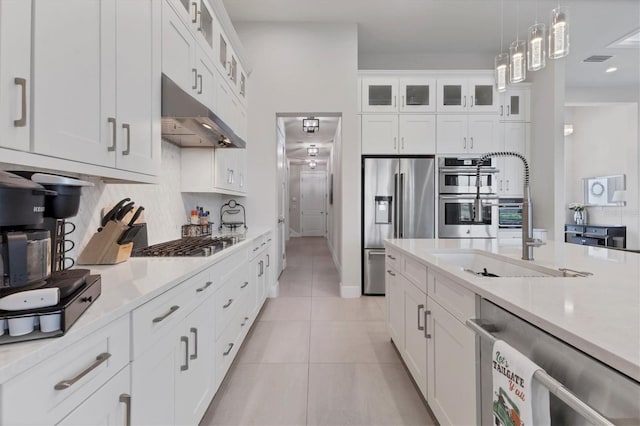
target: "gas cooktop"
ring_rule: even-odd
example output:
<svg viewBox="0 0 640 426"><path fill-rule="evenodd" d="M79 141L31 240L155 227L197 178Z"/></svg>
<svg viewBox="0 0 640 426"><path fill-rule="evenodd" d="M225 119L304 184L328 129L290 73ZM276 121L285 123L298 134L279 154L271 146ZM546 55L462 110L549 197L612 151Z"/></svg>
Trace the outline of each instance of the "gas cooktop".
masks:
<svg viewBox="0 0 640 426"><path fill-rule="evenodd" d="M234 236L203 236L199 237L188 237L149 246L145 248L134 249L131 256L136 257L178 257L201 256L210 256L238 242L238 238Z"/></svg>

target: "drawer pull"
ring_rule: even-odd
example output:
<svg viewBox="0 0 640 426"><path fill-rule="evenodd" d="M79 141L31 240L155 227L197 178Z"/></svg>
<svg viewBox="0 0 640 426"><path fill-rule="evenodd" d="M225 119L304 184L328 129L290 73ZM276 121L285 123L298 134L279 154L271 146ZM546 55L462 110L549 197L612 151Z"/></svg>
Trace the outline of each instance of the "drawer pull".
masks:
<svg viewBox="0 0 640 426"><path fill-rule="evenodd" d="M81 379L99 366L111 357L111 354L107 352L98 355L93 363L74 377L68 380L64 380L56 384L54 387L55 390L62 390L66 389L70 387Z"/></svg>
<svg viewBox="0 0 640 426"><path fill-rule="evenodd" d="M246 324L249 318L250 317L244 317L244 321L241 323L241 327L244 327Z"/></svg>
<svg viewBox="0 0 640 426"><path fill-rule="evenodd" d="M423 305L425 304L421 304L417 306L417 320L418 324L417 327L419 331L423 331L425 330L425 326L421 326L420 324L421 314L421 310L423 310L425 306ZM426 326L426 321L425 324Z"/></svg>
<svg viewBox="0 0 640 426"><path fill-rule="evenodd" d="M254 249L253 247L253 252L257 251L258 249L259 251L259 247L255 247Z"/></svg>
<svg viewBox="0 0 640 426"><path fill-rule="evenodd" d="M249 282L247 281L245 281L243 285L239 287L242 289L243 289L248 286Z"/></svg>
<svg viewBox="0 0 640 426"><path fill-rule="evenodd" d="M387 255L388 258L392 260L396 260L396 257L395 257L391 255Z"/></svg>
<svg viewBox="0 0 640 426"><path fill-rule="evenodd" d="M261 245L262 246L266 245L266 242L262 242Z"/></svg>
<svg viewBox="0 0 640 426"><path fill-rule="evenodd" d="M208 287L212 285L212 281L208 281L204 286L197 289L196 292L201 292L208 288Z"/></svg>
<svg viewBox="0 0 640 426"><path fill-rule="evenodd" d="M168 312L163 315L160 316L153 319L152 322L154 323L158 323L162 321L175 312L179 309L179 305L175 305L171 307Z"/></svg>
<svg viewBox="0 0 640 426"><path fill-rule="evenodd" d="M228 356L232 349L234 345L234 343L229 343L229 345L227 351L223 352L223 356Z"/></svg>
<svg viewBox="0 0 640 426"><path fill-rule="evenodd" d="M390 270L387 270L387 273L392 276L396 276L397 275Z"/></svg>
<svg viewBox="0 0 640 426"><path fill-rule="evenodd" d="M180 369L181 371L185 371L189 369L189 341L188 337L184 336L181 336L180 341L185 343L185 364L181 365Z"/></svg>
<svg viewBox="0 0 640 426"><path fill-rule="evenodd" d="M233 302L233 299L229 299L227 303L223 305L223 309L225 309L229 307Z"/></svg>
<svg viewBox="0 0 640 426"><path fill-rule="evenodd" d="M431 334L427 332L427 317L432 314L430 310L425 310L424 319L425 323L424 330L424 335L426 339L430 339L431 338Z"/></svg>
<svg viewBox="0 0 640 426"><path fill-rule="evenodd" d="M119 402L124 403L125 405L125 426L131 426L131 396L128 394L121 394L119 397Z"/></svg>

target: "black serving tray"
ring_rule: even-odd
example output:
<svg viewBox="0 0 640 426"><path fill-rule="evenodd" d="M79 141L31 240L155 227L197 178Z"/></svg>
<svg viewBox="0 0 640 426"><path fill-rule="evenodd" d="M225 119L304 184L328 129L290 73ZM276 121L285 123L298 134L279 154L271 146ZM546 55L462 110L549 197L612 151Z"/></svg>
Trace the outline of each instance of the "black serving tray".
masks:
<svg viewBox="0 0 640 426"><path fill-rule="evenodd" d="M43 308L17 311L6 311L0 310L0 320L40 315L44 315L57 313L61 313L61 329L50 332L41 332L39 326L35 326L33 332L20 336L10 336L7 328L4 335L0 336L0 345L61 336L65 334L76 321L101 294L101 279L100 275L90 275L85 283L73 293L63 300L57 305Z"/></svg>

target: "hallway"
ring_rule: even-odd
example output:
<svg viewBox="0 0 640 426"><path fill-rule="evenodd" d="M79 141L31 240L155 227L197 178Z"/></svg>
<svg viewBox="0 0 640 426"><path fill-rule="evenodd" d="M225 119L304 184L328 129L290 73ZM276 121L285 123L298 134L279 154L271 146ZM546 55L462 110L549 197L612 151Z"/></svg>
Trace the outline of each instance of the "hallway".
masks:
<svg viewBox="0 0 640 426"><path fill-rule="evenodd" d="M381 297L363 297L356 299L339 298L339 275L334 265L325 239L320 237L292 238L287 245L287 267L280 277L280 293L278 298L268 299L226 378L200 424L209 425L430 425L434 423L390 341L385 326L385 299Z"/></svg>

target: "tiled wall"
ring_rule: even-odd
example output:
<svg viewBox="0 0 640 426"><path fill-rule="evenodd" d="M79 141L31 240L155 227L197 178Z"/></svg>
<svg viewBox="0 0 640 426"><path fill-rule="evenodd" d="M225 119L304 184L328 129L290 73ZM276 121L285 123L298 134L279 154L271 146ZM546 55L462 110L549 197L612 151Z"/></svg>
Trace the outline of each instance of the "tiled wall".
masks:
<svg viewBox="0 0 640 426"><path fill-rule="evenodd" d="M96 186L82 189L82 197L78 215L68 220L76 224L76 230L68 237L76 243L76 248L69 253L75 259L100 225L101 211L103 207L115 204L122 198L128 197L145 208L144 212L148 228L149 244L180 238L180 227L187 222L189 212L197 205L209 211L217 229L220 206L231 197L212 194L180 193L180 148L163 140L162 145L162 161L159 185L103 183L99 178L87 176L77 176L82 179L93 182ZM25 169L33 170L33 168L21 167L0 163L0 170ZM238 199L239 203L244 203L242 199Z"/></svg>

